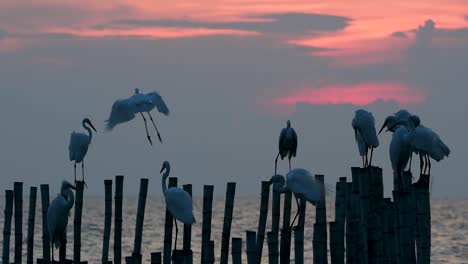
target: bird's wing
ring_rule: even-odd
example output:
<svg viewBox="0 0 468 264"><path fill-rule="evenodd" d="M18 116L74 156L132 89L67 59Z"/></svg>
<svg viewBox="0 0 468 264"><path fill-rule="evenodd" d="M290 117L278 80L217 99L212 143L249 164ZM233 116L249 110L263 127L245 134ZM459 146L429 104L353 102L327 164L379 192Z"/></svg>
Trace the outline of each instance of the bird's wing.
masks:
<svg viewBox="0 0 468 264"><path fill-rule="evenodd" d="M287 185L290 190L294 193L298 194L302 194L308 201L313 202L320 200L321 190L320 186L314 179L311 173L303 168L297 168L290 171L287 175Z"/></svg>
<svg viewBox="0 0 468 264"><path fill-rule="evenodd" d="M367 149L366 143L365 143L363 138L359 130L355 129L355 133L356 141L358 146L359 154L362 156L366 155Z"/></svg>
<svg viewBox="0 0 468 264"><path fill-rule="evenodd" d="M193 212L192 199L190 195L185 191L181 189L176 187L168 188L165 195L166 205L173 216L178 220L186 224L191 224L195 222L195 217L194 219Z"/></svg>
<svg viewBox="0 0 468 264"><path fill-rule="evenodd" d="M287 151L287 128L283 128L281 131L279 138L278 144L279 152L282 160L286 155Z"/></svg>
<svg viewBox="0 0 468 264"><path fill-rule="evenodd" d="M115 101L112 107L111 113L109 118L106 122L106 129L107 131L111 130L117 125L121 123L127 122L131 120L135 117L135 114L130 104L129 103L128 99L122 99Z"/></svg>
<svg viewBox="0 0 468 264"><path fill-rule="evenodd" d="M76 160L75 161L79 162L83 159L87 152L90 141L88 135L82 133L72 132L70 137L69 152L69 157L70 161Z"/></svg>
<svg viewBox="0 0 468 264"><path fill-rule="evenodd" d="M47 225L49 233L50 238L52 242L56 248L60 245L60 241L63 239L63 235L66 231L66 229L68 222L68 214L67 205L66 201L63 196L59 195L50 203L47 213Z"/></svg>
<svg viewBox="0 0 468 264"><path fill-rule="evenodd" d="M290 127L292 140L291 144L292 142L291 155L294 157L296 157L297 147L298 143L297 139L297 135L294 129Z"/></svg>
<svg viewBox="0 0 468 264"><path fill-rule="evenodd" d="M439 161L450 154L450 150L433 130L422 125L415 128L415 136L411 143L414 148L427 154L432 158L437 161Z"/></svg>
<svg viewBox="0 0 468 264"><path fill-rule="evenodd" d="M366 144L370 147L378 147L379 145L379 139L378 141L377 133L375 127L375 119L373 115L369 112L361 109L361 110L356 111L356 115L352 122L352 126L360 132L363 139Z"/></svg>
<svg viewBox="0 0 468 264"><path fill-rule="evenodd" d="M151 101L158 110L160 112L164 114L165 115L169 115L169 110L166 104L160 95L155 91L151 92L146 94L146 95Z"/></svg>

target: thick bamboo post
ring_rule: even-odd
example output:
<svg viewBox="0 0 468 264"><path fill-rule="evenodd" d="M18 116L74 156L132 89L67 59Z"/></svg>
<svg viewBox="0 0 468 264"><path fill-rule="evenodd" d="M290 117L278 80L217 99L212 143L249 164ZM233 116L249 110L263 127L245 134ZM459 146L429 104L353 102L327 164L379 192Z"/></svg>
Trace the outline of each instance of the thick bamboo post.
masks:
<svg viewBox="0 0 468 264"><path fill-rule="evenodd" d="M360 217L359 240L359 248L362 253L359 257L360 263L366 264L369 263L369 258L368 260L369 254L368 245L367 240L368 242L368 225L369 203L369 186L370 176L369 169L352 168L352 174L356 173L359 178L359 196Z"/></svg>
<svg viewBox="0 0 468 264"><path fill-rule="evenodd" d="M335 253L336 255L335 262L332 261L332 263L344 263L345 245L345 227L346 211L347 203L346 205L347 186L346 177L341 177L336 185L335 214L335 219L336 225L335 223L336 233Z"/></svg>
<svg viewBox="0 0 468 264"><path fill-rule="evenodd" d="M113 260L114 264L121 264L122 258L121 246L122 238L122 230L123 220L122 216L123 196L123 186L124 176L115 176L115 183L116 181L115 190L115 205L114 228L114 258Z"/></svg>
<svg viewBox="0 0 468 264"><path fill-rule="evenodd" d="M22 260L22 231L23 211L22 213L23 207L23 182L14 182L14 208L15 230L15 249L14 260L16 264L21 264Z"/></svg>
<svg viewBox="0 0 468 264"><path fill-rule="evenodd" d="M207 264L211 264L215 263L214 248L214 242L215 241L211 240L206 244L205 245L205 250L204 261L203 263Z"/></svg>
<svg viewBox="0 0 468 264"><path fill-rule="evenodd" d="M27 246L27 264L32 264L33 262L33 258L34 252L33 254L34 244L34 235L35 219L36 203L37 191L37 187L30 187L29 209L28 222Z"/></svg>
<svg viewBox="0 0 468 264"><path fill-rule="evenodd" d="M279 224L280 226L280 213L281 193L274 190L273 189L272 200L272 209L271 232L270 236L276 236L276 239L272 239L273 244L269 245L269 257L270 259L274 257L274 256L279 257L278 246ZM272 262L269 263L277 263L278 259L277 259ZM276 241L276 247L275 245L274 241Z"/></svg>
<svg viewBox="0 0 468 264"><path fill-rule="evenodd" d="M269 186L269 182L267 181L262 181L261 186L261 199L259 219L257 231L256 246L257 259L258 263L261 263L262 254L265 235L266 224L268 216L269 196L269 192L263 190L266 190Z"/></svg>
<svg viewBox="0 0 468 264"><path fill-rule="evenodd" d="M151 253L151 264L159 264L163 263L161 261L162 255L161 257L161 252L153 252L155 253Z"/></svg>
<svg viewBox="0 0 468 264"><path fill-rule="evenodd" d="M108 255L110 238L112 214L112 180L104 180L105 192L105 213L103 238L102 261L104 263L108 261Z"/></svg>
<svg viewBox="0 0 468 264"><path fill-rule="evenodd" d="M399 196L397 191L392 191L393 201L395 201L391 204L393 205L392 210L393 219L394 239L395 260L395 262L400 264L400 244L399 246L400 241L399 222L399 208L398 204L399 200Z"/></svg>
<svg viewBox="0 0 468 264"><path fill-rule="evenodd" d="M202 243L201 258L201 262L203 263L204 257L205 251L204 253L205 247L205 245L207 245L211 239L211 230L212 210L213 196L214 186L210 185L205 185L204 187L203 198L203 212L202 235Z"/></svg>
<svg viewBox="0 0 468 264"><path fill-rule="evenodd" d="M280 264L289 264L290 262L291 237L290 222L291 207L292 193L287 191L284 195L283 221L283 224L281 232L280 249Z"/></svg>
<svg viewBox="0 0 468 264"><path fill-rule="evenodd" d="M166 206L165 219L165 229L164 234L163 259L163 263L166 264L170 264L171 260L172 241L173 219L173 218L170 212ZM169 180L168 187L176 187L177 185L177 178L173 177L170 177Z"/></svg>
<svg viewBox="0 0 468 264"><path fill-rule="evenodd" d="M13 213L13 202L14 194L12 190L6 190L5 193L5 207L4 214L5 216L3 234L3 248L2 263L9 263L10 244L11 228L11 224Z"/></svg>
<svg viewBox="0 0 468 264"><path fill-rule="evenodd" d="M192 264L193 262L193 253L191 249L191 238L192 226L190 225L185 225L184 223L183 238L183 248L185 259L185 264ZM190 184L185 184L187 185L183 185L183 189L189 193L191 197L192 195L192 185Z"/></svg>
<svg viewBox="0 0 468 264"><path fill-rule="evenodd" d="M327 241L326 202L325 194L324 175L315 175L315 181L320 185L321 191L321 197L320 201L316 205L316 223L314 224L313 243L313 248L314 252L313 256L313 260L315 264L319 263L324 264L328 263L327 248L328 244Z"/></svg>
<svg viewBox="0 0 468 264"><path fill-rule="evenodd" d="M410 246L411 242L411 238L409 222L409 202L410 196L408 190L403 191L398 193L399 198L397 203L398 209L398 213L399 224L398 228L399 232L399 243L400 259L400 263L411 263L411 250Z"/></svg>
<svg viewBox="0 0 468 264"><path fill-rule="evenodd" d="M47 225L47 213L49 205L49 185L45 184L41 184L40 187L41 191L42 215L42 225L43 255L43 263L47 264L50 263L50 240Z"/></svg>
<svg viewBox="0 0 468 264"><path fill-rule="evenodd" d="M384 248L383 257L383 263L387 264L391 263L395 263L394 239L393 216L393 205L390 198L384 198L384 209L382 219L383 220L382 224L383 228L382 230L383 236L383 250Z"/></svg>
<svg viewBox="0 0 468 264"><path fill-rule="evenodd" d="M227 185L225 205L223 228L222 234L220 262L222 264L227 264L229 257L229 246L231 230L232 219L233 213L236 184L235 182L228 182Z"/></svg>
<svg viewBox="0 0 468 264"><path fill-rule="evenodd" d="M304 199L300 199L300 206L301 208L297 227L294 233L295 255L295 262L296 264L300 264L304 263L304 232L305 222L306 206L306 202ZM326 250L326 245L325 248Z"/></svg>
<svg viewBox="0 0 468 264"><path fill-rule="evenodd" d="M140 181L140 186L138 204L136 220L135 232L134 245L133 253L140 254L141 254L141 248L143 232L143 227L145 210L147 194L148 184L148 179L143 177Z"/></svg>
<svg viewBox="0 0 468 264"><path fill-rule="evenodd" d="M134 264L134 260L132 256L128 256L126 257L125 258L125 263L128 264Z"/></svg>
<svg viewBox="0 0 468 264"><path fill-rule="evenodd" d="M74 263L80 263L81 261L81 230L83 199L84 186L84 182L80 181L79 181L77 182L76 183L76 200L75 204L74 227L73 225L74 231L74 244L73 257Z"/></svg>
<svg viewBox="0 0 468 264"><path fill-rule="evenodd" d="M276 233L272 231L267 233L268 248L269 254L268 263L271 264L277 264L278 262L278 249L277 251L278 245L278 237Z"/></svg>
<svg viewBox="0 0 468 264"><path fill-rule="evenodd" d="M247 263L250 264L260 264L256 261L258 260L256 250L256 232L254 231L246 231L246 245Z"/></svg>
<svg viewBox="0 0 468 264"><path fill-rule="evenodd" d="M354 183L350 182L346 184L346 264L357 263L357 253L356 240L357 242L356 228L358 221L355 215L355 196L353 193L353 189Z"/></svg>
<svg viewBox="0 0 468 264"><path fill-rule="evenodd" d="M408 224L410 231L410 239L409 243L411 263L416 263L416 250L415 246L416 232L416 197L414 185L412 183L412 179L413 177L410 171L405 171L403 174L403 180L405 188L408 194L407 203L408 208L407 209L408 213L407 218Z"/></svg>
<svg viewBox="0 0 468 264"><path fill-rule="evenodd" d="M329 223L330 241L330 255L331 263L340 263L338 260L338 239L339 234L338 229L338 223L336 222L331 222Z"/></svg>
<svg viewBox="0 0 468 264"><path fill-rule="evenodd" d="M430 200L429 186L430 180L430 175L421 175L417 183L415 183L416 190L417 210L417 228L419 236L418 243L417 247L418 251L417 255L418 263L430 263L431 247L431 223Z"/></svg>
<svg viewBox="0 0 468 264"><path fill-rule="evenodd" d="M232 264L242 264L242 238L232 238L232 247L231 251L232 257Z"/></svg>

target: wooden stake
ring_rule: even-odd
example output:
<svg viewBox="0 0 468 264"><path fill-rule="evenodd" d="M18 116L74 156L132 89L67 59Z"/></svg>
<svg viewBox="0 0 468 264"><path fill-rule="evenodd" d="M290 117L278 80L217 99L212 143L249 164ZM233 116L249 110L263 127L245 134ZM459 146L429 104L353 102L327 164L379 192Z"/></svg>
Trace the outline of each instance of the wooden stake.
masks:
<svg viewBox="0 0 468 264"><path fill-rule="evenodd" d="M33 259L34 252L33 254L34 246L34 237L35 217L36 203L37 191L37 187L30 187L29 211L28 221L28 225L27 246L27 264L33 264L34 258Z"/></svg>
<svg viewBox="0 0 468 264"><path fill-rule="evenodd" d="M103 263L108 261L108 256L110 237L111 228L112 216L112 180L104 180L105 192L105 212L104 217L105 215L104 224L103 241L102 258L101 258Z"/></svg>
<svg viewBox="0 0 468 264"><path fill-rule="evenodd" d="M263 250L263 246L265 235L266 223L268 215L269 197L269 192L265 191L268 187L270 182L266 181L262 181L261 186L261 199L260 210L258 226L257 232L256 245L257 259L258 263L261 263L262 254Z"/></svg>
<svg viewBox="0 0 468 264"><path fill-rule="evenodd" d="M113 260L114 264L121 264L122 258L121 246L122 238L122 231L123 219L122 215L123 195L123 186L124 176L116 176L115 181L116 181L115 190L115 205L114 228L114 258Z"/></svg>
<svg viewBox="0 0 468 264"><path fill-rule="evenodd" d="M12 219L13 213L13 206L14 192L11 190L6 190L5 193L5 207L4 214L5 216L3 234L3 248L2 263L9 263L10 246L11 226Z"/></svg>
<svg viewBox="0 0 468 264"><path fill-rule="evenodd" d="M227 185L225 205L224 219L223 226L221 246L221 253L220 264L227 264L229 256L229 246L231 230L232 219L233 215L234 203L236 184L235 182L228 182Z"/></svg>
<svg viewBox="0 0 468 264"><path fill-rule="evenodd" d="M143 227L145 210L147 194L148 184L148 179L143 177L140 181L140 186L138 204L136 222L135 231L134 246L133 253L136 254L141 254L141 248L143 233Z"/></svg>

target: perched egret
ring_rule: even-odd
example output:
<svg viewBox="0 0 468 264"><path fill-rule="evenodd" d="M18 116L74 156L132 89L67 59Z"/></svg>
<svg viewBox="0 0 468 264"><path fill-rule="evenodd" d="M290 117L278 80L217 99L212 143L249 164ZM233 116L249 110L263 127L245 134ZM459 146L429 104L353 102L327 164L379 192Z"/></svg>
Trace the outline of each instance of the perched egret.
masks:
<svg viewBox="0 0 468 264"><path fill-rule="evenodd" d="M277 174L272 177L269 182L269 187L273 183L273 190L282 193L290 191L294 194L298 208L297 214L295 216L290 226L293 226L299 214L302 209L299 199L303 199L309 202L315 206L319 202L321 198L322 190L321 186L315 181L311 173L303 168L297 168L290 171L286 176L286 178L282 175ZM264 190L264 191L268 191L268 188Z"/></svg>
<svg viewBox="0 0 468 264"><path fill-rule="evenodd" d="M78 133L74 131L71 134L69 148L69 157L70 161L74 161L74 171L75 183L76 181L76 164L81 162L82 168L82 180L84 183L84 159L86 155L93 136L91 129L92 128L96 133L96 129L88 118L84 118L82 122L82 126L88 131L88 134L82 133Z"/></svg>
<svg viewBox="0 0 468 264"><path fill-rule="evenodd" d="M288 119L287 123L287 127L283 128L281 131L279 139L279 151L277 156L275 160L275 175L277 171L277 165L278 157L282 156L281 157L281 161L282 160L287 156L288 156L289 164L289 171L291 171L291 157L296 157L297 145L297 135L295 131L291 126L291 123Z"/></svg>
<svg viewBox="0 0 468 264"><path fill-rule="evenodd" d="M354 130L355 134L355 138L358 146L359 152L362 157L363 161L363 167L370 167L372 163L373 152L374 148L379 147L379 142L376 131L375 126L375 120L372 114L366 110L360 109L355 112L355 116L352 121L352 126ZM368 159L368 154L369 148L371 151L370 159ZM363 160L365 155L365 161Z"/></svg>
<svg viewBox="0 0 468 264"><path fill-rule="evenodd" d="M77 190L73 185L68 182L64 180L61 186L61 191L58 195L50 204L47 211L47 226L52 247L51 246L52 254L52 261L54 261L54 247L59 248L62 241L66 240L66 233L68 221L69 213L74 203L74 194L70 189Z"/></svg>
<svg viewBox="0 0 468 264"><path fill-rule="evenodd" d="M392 166L394 172L394 185L397 185L399 190L402 191L402 174L408 163L412 152L411 143L411 136L408 130L405 126L398 126L392 136L389 150L390 158ZM396 184L395 182L396 178Z"/></svg>
<svg viewBox="0 0 468 264"><path fill-rule="evenodd" d="M116 125L127 122L133 119L138 112L141 116L144 122L147 137L150 144L152 145L152 141L148 131L147 121L143 113L146 112L150 118L151 121L157 133L158 139L162 143L161 137L150 111L156 107L159 111L165 115L169 115L169 110L162 98L158 93L154 91L146 94L140 93L137 87L134 94L130 97L126 99L120 99L114 102L109 119L107 121L106 128L108 131L113 129Z"/></svg>
<svg viewBox="0 0 468 264"><path fill-rule="evenodd" d="M170 172L170 164L168 161L164 161L163 165L160 172L161 173L164 171L162 178L162 189L165 199L167 209L169 210L174 219L176 230L176 237L175 242L174 249L176 249L177 243L178 229L177 224L177 220L181 221L182 223L190 225L196 222L193 212L192 199L189 193L178 187L173 187L167 188L166 180L169 176Z"/></svg>

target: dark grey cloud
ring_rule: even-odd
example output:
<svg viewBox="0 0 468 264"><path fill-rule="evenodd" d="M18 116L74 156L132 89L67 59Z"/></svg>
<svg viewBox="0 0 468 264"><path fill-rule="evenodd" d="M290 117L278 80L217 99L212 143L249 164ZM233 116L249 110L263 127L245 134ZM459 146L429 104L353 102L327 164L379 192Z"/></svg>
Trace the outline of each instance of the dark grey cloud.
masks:
<svg viewBox="0 0 468 264"><path fill-rule="evenodd" d="M166 20L162 19L150 20L137 20L133 19L113 21L107 24L96 25L95 29L102 29L112 27L139 27L143 26L148 27L174 27L195 28L204 27L218 29L231 28L229 29L248 30L269 33L284 33L293 34L302 33L310 31L333 31L341 29L347 26L350 20L349 18L340 16L317 14L295 13L285 13L281 14L273 14L254 17L275 20L271 22L222 22L218 23L206 22L200 22L184 20Z"/></svg>
<svg viewBox="0 0 468 264"><path fill-rule="evenodd" d="M392 32L391 36L396 37L403 38L407 38L407 34L406 33L401 31L398 31L393 33Z"/></svg>

